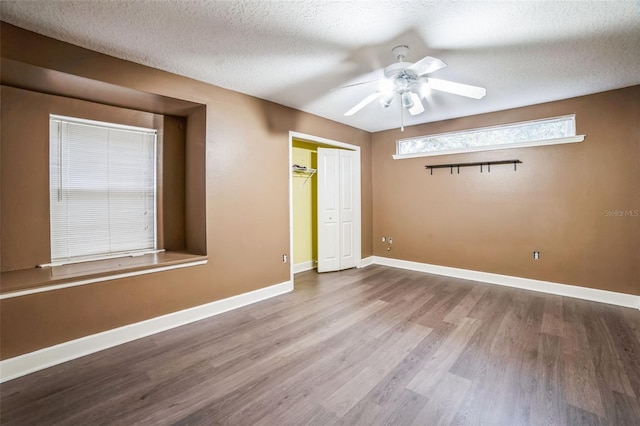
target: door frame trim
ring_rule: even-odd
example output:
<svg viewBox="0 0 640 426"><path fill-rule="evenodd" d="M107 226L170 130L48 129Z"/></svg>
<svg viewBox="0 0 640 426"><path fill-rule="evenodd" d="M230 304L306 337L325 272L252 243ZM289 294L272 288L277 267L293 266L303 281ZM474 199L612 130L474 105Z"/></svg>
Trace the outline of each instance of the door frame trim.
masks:
<svg viewBox="0 0 640 426"><path fill-rule="evenodd" d="M293 177L291 171L293 163L292 155L293 147L293 139L299 139L308 142L355 151L357 156L360 172L356 177L354 195L357 201L355 207L355 212L354 217L357 222L355 227L356 233L355 239L356 253L356 267L360 269L362 260L362 210L361 205L362 201L361 196L361 150L359 146L312 135L302 133L293 131L289 131L289 145L288 150L289 158L288 165L289 187L289 232L290 236L289 249L290 281L294 283L293 250L294 246L293 225Z"/></svg>

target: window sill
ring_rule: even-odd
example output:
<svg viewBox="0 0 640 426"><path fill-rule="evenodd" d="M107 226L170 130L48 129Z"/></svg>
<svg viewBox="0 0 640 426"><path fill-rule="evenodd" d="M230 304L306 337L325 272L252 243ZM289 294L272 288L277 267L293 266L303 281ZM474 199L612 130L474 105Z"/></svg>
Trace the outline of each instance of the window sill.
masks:
<svg viewBox="0 0 640 426"><path fill-rule="evenodd" d="M165 252L157 254L95 261L44 268L35 268L5 272L1 273L0 288L0 299L4 299L42 292L83 285L104 281L152 273L192 266L203 265L207 263L207 256L178 252Z"/></svg>

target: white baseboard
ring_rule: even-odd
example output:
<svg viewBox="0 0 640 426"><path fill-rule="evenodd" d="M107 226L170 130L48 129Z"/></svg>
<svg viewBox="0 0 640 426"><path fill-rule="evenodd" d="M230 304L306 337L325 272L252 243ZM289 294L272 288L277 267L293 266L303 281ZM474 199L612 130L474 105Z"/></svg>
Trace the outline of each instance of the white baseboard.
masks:
<svg viewBox="0 0 640 426"><path fill-rule="evenodd" d="M66 342L12 358L0 361L0 383L71 360L141 338L210 317L260 301L292 291L294 286L290 280L282 283L191 308L172 313Z"/></svg>
<svg viewBox="0 0 640 426"><path fill-rule="evenodd" d="M538 280L490 273L443 266L429 264L396 259L377 256L374 256L373 263L381 265L428 273L512 287L563 296L640 309L640 296L602 290Z"/></svg>
<svg viewBox="0 0 640 426"><path fill-rule="evenodd" d="M303 262L299 263L293 265L293 272L294 274L311 270L315 268L315 263L312 259L312 261Z"/></svg>
<svg viewBox="0 0 640 426"><path fill-rule="evenodd" d="M374 264L375 256L369 256L369 257L361 259L358 267L361 268L369 266Z"/></svg>

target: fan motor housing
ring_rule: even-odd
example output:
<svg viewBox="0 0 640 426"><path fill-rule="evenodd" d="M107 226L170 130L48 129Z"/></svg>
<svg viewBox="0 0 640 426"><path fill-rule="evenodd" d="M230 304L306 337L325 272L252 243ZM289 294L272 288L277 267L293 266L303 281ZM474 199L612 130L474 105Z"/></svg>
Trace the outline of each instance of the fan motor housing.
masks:
<svg viewBox="0 0 640 426"><path fill-rule="evenodd" d="M402 75L406 75L411 78L416 78L417 76L412 72L406 69L413 64L412 63L406 62L399 62L391 64L384 69L384 74L386 78L393 79L397 77Z"/></svg>
<svg viewBox="0 0 640 426"><path fill-rule="evenodd" d="M397 93L403 93L419 86L420 82L416 75L413 71L406 69L413 64L412 63L404 62L399 62L390 65L384 69L384 74L386 79L393 82L394 92Z"/></svg>

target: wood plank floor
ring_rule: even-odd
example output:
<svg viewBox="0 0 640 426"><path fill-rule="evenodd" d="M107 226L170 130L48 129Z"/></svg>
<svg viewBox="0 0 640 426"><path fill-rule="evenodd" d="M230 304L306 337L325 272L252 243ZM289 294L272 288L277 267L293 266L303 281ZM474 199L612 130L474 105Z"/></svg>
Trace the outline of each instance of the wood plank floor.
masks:
<svg viewBox="0 0 640 426"><path fill-rule="evenodd" d="M640 312L636 310L379 266L319 275L312 271L298 274L292 293L78 359L1 385L1 425L116 425L121 424L242 425L640 425Z"/></svg>

